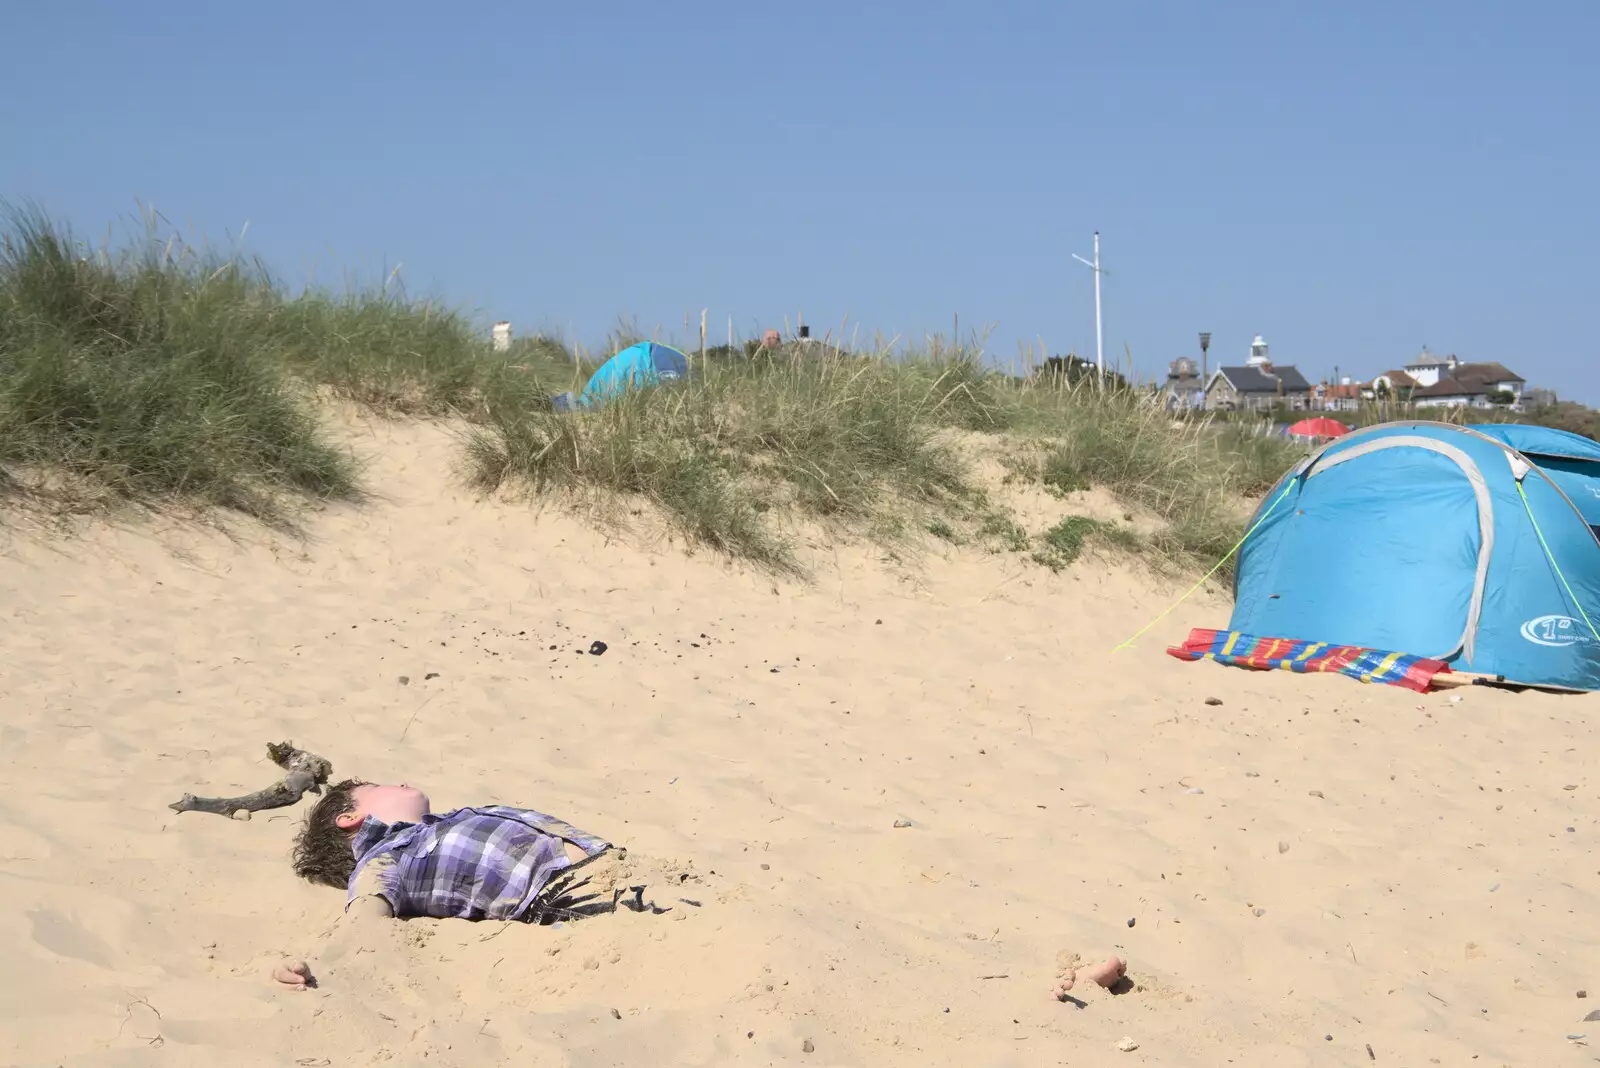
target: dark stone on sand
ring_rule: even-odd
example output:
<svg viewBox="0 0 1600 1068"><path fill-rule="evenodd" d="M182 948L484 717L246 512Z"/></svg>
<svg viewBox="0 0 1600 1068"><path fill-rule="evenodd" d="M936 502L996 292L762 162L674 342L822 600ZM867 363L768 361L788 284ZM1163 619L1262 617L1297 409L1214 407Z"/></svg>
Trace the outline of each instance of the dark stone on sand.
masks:
<svg viewBox="0 0 1600 1068"><path fill-rule="evenodd" d="M1128 928L1133 928L1136 923L1136 918L1130 918L1126 921Z"/></svg>
<svg viewBox="0 0 1600 1068"><path fill-rule="evenodd" d="M590 655L598 656L602 655L607 651L608 647L606 643L602 641L596 640L591 645L588 651Z"/></svg>
<svg viewBox="0 0 1600 1068"><path fill-rule="evenodd" d="M1576 992L1576 997L1580 999L1584 999L1588 997L1586 989L1581 989Z"/></svg>
<svg viewBox="0 0 1600 1068"><path fill-rule="evenodd" d="M1584 1016L1584 1022L1600 1022L1600 1010L1595 1010Z"/></svg>
<svg viewBox="0 0 1600 1068"><path fill-rule="evenodd" d="M770 863L761 863L760 866L761 870L770 870Z"/></svg>
<svg viewBox="0 0 1600 1068"><path fill-rule="evenodd" d="M619 1020L622 1018L620 1011L613 1007L610 1011L611 1016L615 1019Z"/></svg>
<svg viewBox="0 0 1600 1068"><path fill-rule="evenodd" d="M875 623L875 625L881 625L883 624L883 620L881 619L877 619Z"/></svg>
<svg viewBox="0 0 1600 1068"><path fill-rule="evenodd" d="M425 681L427 681L440 677L440 673L436 672L432 672L425 674Z"/></svg>
<svg viewBox="0 0 1600 1068"><path fill-rule="evenodd" d="M1320 799L1324 798L1323 792L1319 790L1312 790L1308 792L1308 796L1315 797Z"/></svg>
<svg viewBox="0 0 1600 1068"><path fill-rule="evenodd" d="M815 1047L813 1043L810 1039L803 1040L802 1051L807 1054L815 1052Z"/></svg>
<svg viewBox="0 0 1600 1068"><path fill-rule="evenodd" d="M1217 707L1222 705L1224 703L1221 699L1214 697L1207 697L1204 703L1208 706Z"/></svg>
<svg viewBox="0 0 1600 1068"><path fill-rule="evenodd" d="M402 675L398 677L398 683L403 686L409 685L410 680L409 676Z"/></svg>
<svg viewBox="0 0 1600 1068"><path fill-rule="evenodd" d="M1334 1037L1330 1034L1325 1034L1325 1041L1332 1042Z"/></svg>

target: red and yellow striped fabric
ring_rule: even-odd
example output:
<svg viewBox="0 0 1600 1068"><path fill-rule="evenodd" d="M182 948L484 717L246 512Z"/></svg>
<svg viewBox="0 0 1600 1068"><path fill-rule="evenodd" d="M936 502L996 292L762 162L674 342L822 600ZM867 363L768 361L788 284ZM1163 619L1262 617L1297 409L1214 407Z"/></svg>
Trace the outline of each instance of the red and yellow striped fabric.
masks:
<svg viewBox="0 0 1600 1068"><path fill-rule="evenodd" d="M1232 631L1194 629L1182 645L1168 648L1168 654L1184 661L1212 660L1225 664L1259 670L1277 669L1298 672L1334 672L1355 678L1363 682L1396 685L1419 692L1427 692L1435 676L1452 670L1446 662L1413 655L1353 646L1341 646L1295 639L1263 638Z"/></svg>

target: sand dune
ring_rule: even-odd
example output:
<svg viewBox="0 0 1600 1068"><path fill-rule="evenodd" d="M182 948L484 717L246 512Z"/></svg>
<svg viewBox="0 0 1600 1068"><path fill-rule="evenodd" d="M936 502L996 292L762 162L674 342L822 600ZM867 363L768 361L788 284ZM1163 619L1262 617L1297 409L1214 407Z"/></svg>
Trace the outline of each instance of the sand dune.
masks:
<svg viewBox="0 0 1600 1068"><path fill-rule="evenodd" d="M1312 1065L1378 1065L1591 1063L1600 1044L1597 911L1596 700L1467 690L1457 700L1353 683L1180 664L1160 652L1190 626L1226 622L1223 602L1188 604L1129 653L1109 649L1172 599L1167 585L1097 560L1057 576L1019 559L955 550L898 568L871 547L815 547L815 583L782 583L673 546L611 540L566 515L477 499L452 481L453 440L439 427L381 424L356 436L380 499L315 517L306 543L161 524L86 527L70 538L0 530L5 653L0 665L0 934L0 1063L38 1065ZM263 745L283 738L328 755L339 773L425 785L438 809L487 800L533 805L623 844L669 914L605 917L556 930L423 921L392 925L392 943L337 963L316 959L341 895L297 882L285 860L300 808L241 822L166 809L182 792L243 793L271 781ZM1048 995L1059 953L1124 955L1136 988L1060 1004ZM303 994L274 989L266 969L284 953L311 957L323 985Z"/></svg>

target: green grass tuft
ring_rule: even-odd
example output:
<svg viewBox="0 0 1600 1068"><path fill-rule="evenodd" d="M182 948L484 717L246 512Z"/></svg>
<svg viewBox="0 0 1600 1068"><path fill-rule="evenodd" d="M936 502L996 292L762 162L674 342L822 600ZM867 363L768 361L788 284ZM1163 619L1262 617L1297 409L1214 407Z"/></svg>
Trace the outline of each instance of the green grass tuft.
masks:
<svg viewBox="0 0 1600 1068"><path fill-rule="evenodd" d="M14 482L22 472L60 473L130 499L186 498L278 521L285 492L324 499L357 496L355 467L349 457L327 440L306 397L270 349L259 344L258 316L276 301L264 272L254 265L208 257L181 246L152 240L120 254L89 249L37 211L7 209L0 232L0 465Z"/></svg>
<svg viewBox="0 0 1600 1068"><path fill-rule="evenodd" d="M1032 557L1037 563L1059 572L1077 560L1091 542L1098 542L1131 552L1140 548L1140 541L1136 533L1130 529L1085 516L1067 516L1044 533Z"/></svg>

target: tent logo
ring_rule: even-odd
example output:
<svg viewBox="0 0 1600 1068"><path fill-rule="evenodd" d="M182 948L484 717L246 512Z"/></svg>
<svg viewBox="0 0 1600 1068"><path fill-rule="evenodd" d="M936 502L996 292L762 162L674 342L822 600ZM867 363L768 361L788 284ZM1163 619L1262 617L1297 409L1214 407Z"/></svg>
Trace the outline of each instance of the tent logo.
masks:
<svg viewBox="0 0 1600 1068"><path fill-rule="evenodd" d="M1561 615L1547 615L1526 621L1521 627L1521 633L1524 639L1538 645L1561 648L1589 640L1580 620Z"/></svg>

